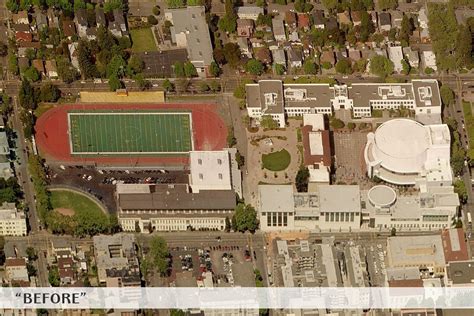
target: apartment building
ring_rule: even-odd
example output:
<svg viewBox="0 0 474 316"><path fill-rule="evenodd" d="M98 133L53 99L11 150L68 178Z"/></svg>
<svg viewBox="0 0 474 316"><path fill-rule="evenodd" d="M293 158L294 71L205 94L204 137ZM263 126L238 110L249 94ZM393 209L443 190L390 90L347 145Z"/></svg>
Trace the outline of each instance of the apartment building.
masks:
<svg viewBox="0 0 474 316"><path fill-rule="evenodd" d="M27 236L27 231L26 218L24 212L18 210L14 203L8 203L4 202L0 207L0 235L5 236Z"/></svg>

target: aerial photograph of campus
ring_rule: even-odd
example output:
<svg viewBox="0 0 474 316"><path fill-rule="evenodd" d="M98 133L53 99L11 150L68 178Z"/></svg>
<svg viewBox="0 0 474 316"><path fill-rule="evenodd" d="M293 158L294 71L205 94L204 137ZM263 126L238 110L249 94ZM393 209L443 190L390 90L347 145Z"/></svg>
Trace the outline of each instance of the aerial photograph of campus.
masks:
<svg viewBox="0 0 474 316"><path fill-rule="evenodd" d="M474 316L474 238L472 234L474 197L474 0L0 0L0 283L0 316L194 316Z"/></svg>

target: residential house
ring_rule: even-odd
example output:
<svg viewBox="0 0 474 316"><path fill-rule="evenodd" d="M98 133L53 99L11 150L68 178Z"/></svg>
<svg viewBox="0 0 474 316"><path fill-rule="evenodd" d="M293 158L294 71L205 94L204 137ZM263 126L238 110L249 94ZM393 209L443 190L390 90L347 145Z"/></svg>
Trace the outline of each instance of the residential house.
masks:
<svg viewBox="0 0 474 316"><path fill-rule="evenodd" d="M272 51L272 56L274 64L279 64L285 67L286 69L286 58L284 49L280 48L273 50Z"/></svg>
<svg viewBox="0 0 474 316"><path fill-rule="evenodd" d="M68 44L69 54L72 66L73 65L80 73L80 70L78 58L76 50L77 50L78 43L76 42Z"/></svg>
<svg viewBox="0 0 474 316"><path fill-rule="evenodd" d="M335 17L331 16L327 18L326 17L325 24L325 29L327 29L329 31L337 30L338 29L338 25L337 20Z"/></svg>
<svg viewBox="0 0 474 316"><path fill-rule="evenodd" d="M86 34L88 27L87 17L87 13L86 9L79 9L77 10L76 10L74 15L75 15L74 19L76 24L78 35L81 37L85 37L88 35Z"/></svg>
<svg viewBox="0 0 474 316"><path fill-rule="evenodd" d="M290 11L286 11L285 14L285 20L284 18L286 25L290 28L296 28L297 26L297 17L295 12Z"/></svg>
<svg viewBox="0 0 474 316"><path fill-rule="evenodd" d="M62 22L62 31L64 36L71 40L73 36L77 35L75 25L73 21L66 19L65 18Z"/></svg>
<svg viewBox="0 0 474 316"><path fill-rule="evenodd" d="M20 11L17 13L12 14L12 20L14 24L28 24L30 23L29 20L28 12L26 11Z"/></svg>
<svg viewBox="0 0 474 316"><path fill-rule="evenodd" d="M348 57L354 62L355 62L361 59L361 51L359 49L349 48L348 53Z"/></svg>
<svg viewBox="0 0 474 316"><path fill-rule="evenodd" d="M248 38L252 36L254 25L253 20L249 19L238 19L237 22L237 35L241 37L246 37Z"/></svg>
<svg viewBox="0 0 474 316"><path fill-rule="evenodd" d="M57 260L58 270L60 278L61 286L74 284L76 279L75 274L75 267L73 259L70 257L66 257L68 258L60 258Z"/></svg>
<svg viewBox="0 0 474 316"><path fill-rule="evenodd" d="M248 58L252 58L252 53L249 46L248 38L244 37L238 37L237 39L237 43L240 49L240 51L242 55L247 57Z"/></svg>
<svg viewBox="0 0 474 316"><path fill-rule="evenodd" d="M412 50L411 47L404 47L403 50L404 55L409 64L412 68L418 68L420 60L418 51Z"/></svg>
<svg viewBox="0 0 474 316"><path fill-rule="evenodd" d="M27 263L25 258L7 258L5 261L5 277L10 284L18 282L29 282L29 278L27 268Z"/></svg>
<svg viewBox="0 0 474 316"><path fill-rule="evenodd" d="M265 64L270 64L272 61L271 54L269 49L265 47L263 47L255 50L255 55L256 59Z"/></svg>
<svg viewBox="0 0 474 316"><path fill-rule="evenodd" d="M30 48L36 50L40 49L41 48L41 44L40 42L36 42L20 41L22 42L17 42L18 47L21 48Z"/></svg>
<svg viewBox="0 0 474 316"><path fill-rule="evenodd" d="M60 258L64 258L71 257L74 252L75 254L75 249L69 241L60 239L55 239L57 240L51 240L51 246L52 252L56 257Z"/></svg>
<svg viewBox="0 0 474 316"><path fill-rule="evenodd" d="M437 71L436 57L433 51L424 51L423 50L422 55L423 68L428 68L428 67L436 71Z"/></svg>
<svg viewBox="0 0 474 316"><path fill-rule="evenodd" d="M392 26L391 23L391 18L390 13L386 12L381 12L378 14L379 26L379 30L382 32L389 32Z"/></svg>
<svg viewBox="0 0 474 316"><path fill-rule="evenodd" d="M327 63L328 63L333 66L335 65L335 58L333 50L326 50L322 52L320 58L320 64Z"/></svg>
<svg viewBox="0 0 474 316"><path fill-rule="evenodd" d="M354 26L360 26L361 24L361 20L362 12L360 11L351 11L351 16L352 22Z"/></svg>
<svg viewBox="0 0 474 316"><path fill-rule="evenodd" d="M313 10L312 14L313 24L316 28L323 29L325 28L325 22L324 11L322 10Z"/></svg>
<svg viewBox="0 0 474 316"><path fill-rule="evenodd" d="M341 49L335 51L336 58L336 62L337 61L348 58L348 56L347 52L345 48L341 48Z"/></svg>
<svg viewBox="0 0 474 316"><path fill-rule="evenodd" d="M288 65L292 68L297 68L302 67L303 56L301 51L293 48L291 48L287 50L287 55Z"/></svg>
<svg viewBox="0 0 474 316"><path fill-rule="evenodd" d="M388 57L387 52L387 51L385 48L381 48L375 47L373 50L376 56L377 55L387 57Z"/></svg>
<svg viewBox="0 0 474 316"><path fill-rule="evenodd" d="M10 203L4 202L0 207L0 235L5 236L26 236L27 232L26 219L24 212L17 209L14 203Z"/></svg>
<svg viewBox="0 0 474 316"><path fill-rule="evenodd" d="M392 62L394 65L394 70L397 74L398 73L402 72L403 68L402 61L404 59L403 56L402 47L400 46L394 46L392 47L388 47L388 54L389 58Z"/></svg>
<svg viewBox="0 0 474 316"><path fill-rule="evenodd" d="M273 33L275 40L280 41L286 41L286 34L284 24L282 19L274 18L272 20L272 27Z"/></svg>
<svg viewBox="0 0 474 316"><path fill-rule="evenodd" d="M350 15L348 11L345 11L337 14L337 19L339 23L339 24L350 25L352 24Z"/></svg>
<svg viewBox="0 0 474 316"><path fill-rule="evenodd" d="M297 15L298 27L301 29L305 30L309 30L311 26L309 15L305 13L300 13Z"/></svg>
<svg viewBox="0 0 474 316"><path fill-rule="evenodd" d="M40 31L46 28L48 28L48 21L47 17L42 11L38 10L36 12L36 17L35 15L37 29Z"/></svg>
<svg viewBox="0 0 474 316"><path fill-rule="evenodd" d="M59 28L59 18L57 17L53 8L49 8L47 11L47 19L49 27L58 28Z"/></svg>
<svg viewBox="0 0 474 316"><path fill-rule="evenodd" d="M245 6L241 7L237 7L237 14L238 18L243 19L250 19L255 21L257 20L259 15L261 14L263 15L264 13L264 9L260 7L254 6Z"/></svg>
<svg viewBox="0 0 474 316"><path fill-rule="evenodd" d="M213 61L213 50L210 37L209 30L205 17L205 8L201 6L191 6L186 8L165 10L165 18L172 23L171 32L172 38L172 42L181 48L186 48L188 53L188 58L195 67L199 76L203 77L207 76L209 67Z"/></svg>
<svg viewBox="0 0 474 316"><path fill-rule="evenodd" d="M43 61L42 59L34 59L32 62L32 66L37 69L38 72L42 75L46 74L45 73L45 71Z"/></svg>
<svg viewBox="0 0 474 316"><path fill-rule="evenodd" d="M32 40L33 38L31 33L27 32L16 32L15 34L15 38L17 42L32 42Z"/></svg>
<svg viewBox="0 0 474 316"><path fill-rule="evenodd" d="M104 10L98 6L97 5L95 12L96 19L96 23L97 27L107 27L107 21L105 15Z"/></svg>
<svg viewBox="0 0 474 316"><path fill-rule="evenodd" d="M121 37L127 35L127 27L123 11L122 9L114 9L113 12L114 21L110 23L108 27L112 34L117 37Z"/></svg>
<svg viewBox="0 0 474 316"><path fill-rule="evenodd" d="M392 27L395 28L400 29L402 24L403 16L404 15L402 11L394 10L392 11L391 12L391 19Z"/></svg>
<svg viewBox="0 0 474 316"><path fill-rule="evenodd" d="M418 24L421 29L420 32L420 40L424 43L426 43L430 41L430 37L429 33L428 22L427 12L425 8L423 7L419 10L418 15Z"/></svg>

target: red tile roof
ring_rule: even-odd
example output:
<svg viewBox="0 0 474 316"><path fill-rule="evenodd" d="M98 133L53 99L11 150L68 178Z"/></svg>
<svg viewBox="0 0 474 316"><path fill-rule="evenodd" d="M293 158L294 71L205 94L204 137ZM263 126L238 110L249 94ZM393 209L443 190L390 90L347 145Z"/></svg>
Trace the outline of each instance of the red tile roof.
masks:
<svg viewBox="0 0 474 316"><path fill-rule="evenodd" d="M467 245L464 234L464 231L460 228L456 229L449 229L443 230L441 235L443 244L443 248L446 262L457 261L463 261L469 259ZM452 245L451 240L455 241L456 244Z"/></svg>
<svg viewBox="0 0 474 316"><path fill-rule="evenodd" d="M7 258L5 262L5 267L22 266L26 266L26 259L24 258Z"/></svg>
<svg viewBox="0 0 474 316"><path fill-rule="evenodd" d="M323 150L323 155L311 155L310 143L309 134L312 130L312 126L307 125L302 128L302 132L304 153L304 163L306 166L311 165L317 163L323 163L324 166L331 167L331 156L330 135L330 131L326 130L321 131Z"/></svg>
<svg viewBox="0 0 474 316"><path fill-rule="evenodd" d="M19 41L32 42L32 35L31 33L23 32L16 32L15 35L16 40Z"/></svg>
<svg viewBox="0 0 474 316"><path fill-rule="evenodd" d="M300 13L299 15L298 13L298 27L303 28L310 27L310 20L308 15L304 13Z"/></svg>

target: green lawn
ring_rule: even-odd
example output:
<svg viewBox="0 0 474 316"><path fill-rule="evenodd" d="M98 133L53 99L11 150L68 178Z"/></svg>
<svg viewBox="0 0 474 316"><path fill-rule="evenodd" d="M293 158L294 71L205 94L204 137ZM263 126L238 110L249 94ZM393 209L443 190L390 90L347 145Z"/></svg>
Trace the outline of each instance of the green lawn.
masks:
<svg viewBox="0 0 474 316"><path fill-rule="evenodd" d="M36 109L34 111L35 117L38 118L43 114L49 110L55 107L55 105L51 103L40 103Z"/></svg>
<svg viewBox="0 0 474 316"><path fill-rule="evenodd" d="M52 190L50 199L53 209L62 208L75 210L74 211L76 215L87 213L90 214L101 214L105 215L95 201L81 194L70 191L64 190Z"/></svg>
<svg viewBox="0 0 474 316"><path fill-rule="evenodd" d="M130 32L132 43L132 48L133 52L146 52L157 51L157 49L151 28L141 28L137 29L131 29Z"/></svg>
<svg viewBox="0 0 474 316"><path fill-rule="evenodd" d="M284 170L289 166L291 159L291 157L288 151L284 149L280 151L262 155L262 162L265 169L272 171L280 171Z"/></svg>
<svg viewBox="0 0 474 316"><path fill-rule="evenodd" d="M69 118L70 138L73 154L95 154L116 155L133 154L137 155L150 154L177 154L186 153L192 150L191 127L190 113L154 111L133 112L120 112L69 112Z"/></svg>

